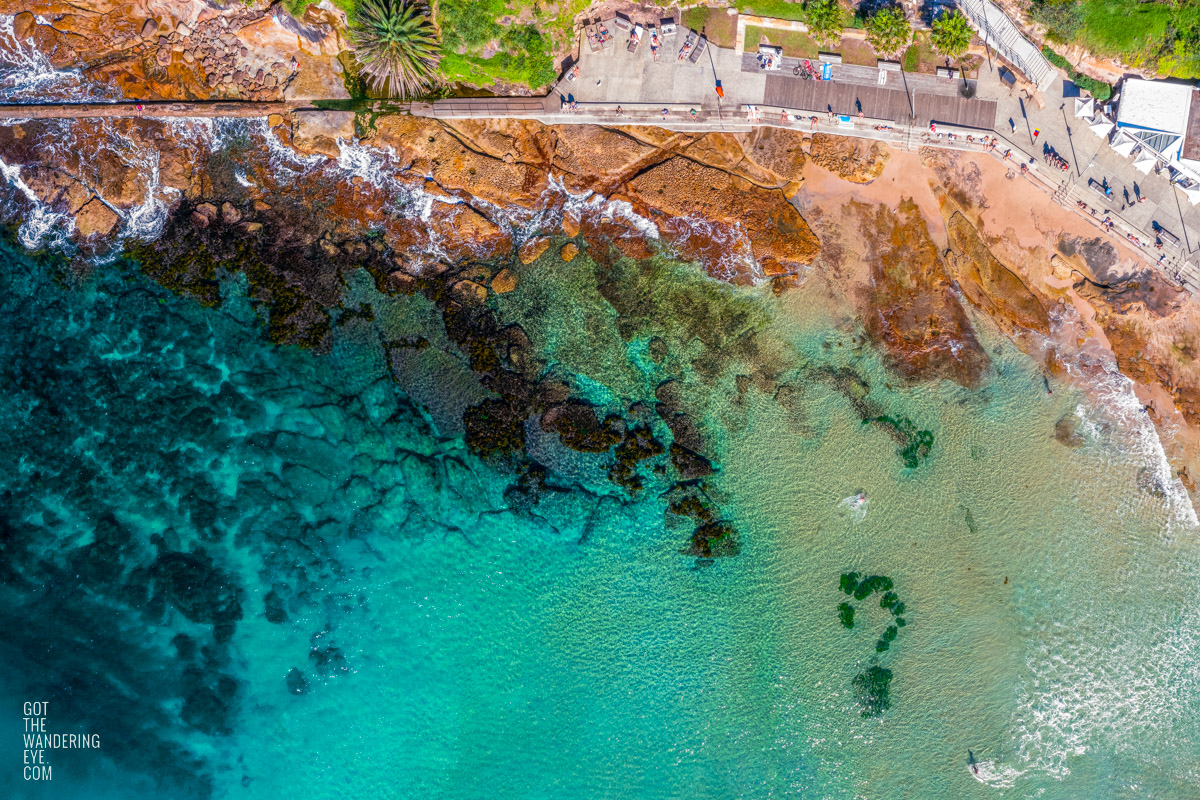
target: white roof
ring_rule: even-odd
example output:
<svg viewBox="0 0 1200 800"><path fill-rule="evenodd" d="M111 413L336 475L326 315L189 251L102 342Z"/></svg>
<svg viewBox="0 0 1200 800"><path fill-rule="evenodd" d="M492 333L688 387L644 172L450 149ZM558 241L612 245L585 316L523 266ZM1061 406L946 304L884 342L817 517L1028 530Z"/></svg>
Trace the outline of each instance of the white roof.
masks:
<svg viewBox="0 0 1200 800"><path fill-rule="evenodd" d="M1094 106L1092 97L1080 97L1075 99L1075 117L1080 118L1088 118L1093 116L1094 112Z"/></svg>
<svg viewBox="0 0 1200 800"><path fill-rule="evenodd" d="M1118 125L1132 126L1182 135L1186 130L1193 87L1187 84L1129 78L1124 81L1117 116Z"/></svg>

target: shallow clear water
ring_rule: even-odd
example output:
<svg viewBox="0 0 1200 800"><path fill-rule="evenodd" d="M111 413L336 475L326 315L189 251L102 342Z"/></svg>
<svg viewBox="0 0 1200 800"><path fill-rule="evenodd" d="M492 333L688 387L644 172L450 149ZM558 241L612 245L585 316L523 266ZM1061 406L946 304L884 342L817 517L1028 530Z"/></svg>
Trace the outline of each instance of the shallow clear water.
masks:
<svg viewBox="0 0 1200 800"><path fill-rule="evenodd" d="M221 309L205 309L147 283L125 264L106 267L68 289L55 260L36 261L8 249L0 279L3 548L0 588L3 794L9 797L285 797L422 797L1189 798L1200 788L1195 584L1200 561L1186 500L1139 489L1139 471L1159 466L1153 441L1116 391L1094 401L1061 384L1049 395L1032 360L986 333L994 364L986 386L973 392L947 383L903 388L855 333L854 321L815 285L774 300L762 291L720 287L679 265L621 266L615 307L596 288L609 274L582 258L524 268L518 291L491 301L502 322L522 324L551 371L599 404L651 400L658 382L674 376L709 433L722 468L710 492L740 529L741 554L707 564L680 553L690 529L670 520L655 482L632 503L604 479L604 459L572 453L531 426L530 447L553 471L536 504L514 501L512 471L474 458L461 444L461 408L486 395L423 298L381 298L364 275L351 276L347 308L369 301L376 318L339 325L327 357L265 344L253 311L231 279ZM18 707L25 700L50 700L49 730L101 734L101 751L51 752L52 783L21 781ZM885 654L874 648L890 615L866 599L852 631L838 624L839 574L849 569L892 577L909 624ZM930 458L908 470L886 430L862 423L832 372L853 369L877 408L935 434ZM864 719L850 682L871 663L893 670L890 709ZM400 356L393 381L380 340L423 334L433 346ZM1052 438L1056 420L1079 413L1087 443L1073 450ZM654 335L667 346L660 364L646 354ZM304 673L305 694L289 693L291 669ZM863 491L868 501L855 512L846 501Z"/></svg>

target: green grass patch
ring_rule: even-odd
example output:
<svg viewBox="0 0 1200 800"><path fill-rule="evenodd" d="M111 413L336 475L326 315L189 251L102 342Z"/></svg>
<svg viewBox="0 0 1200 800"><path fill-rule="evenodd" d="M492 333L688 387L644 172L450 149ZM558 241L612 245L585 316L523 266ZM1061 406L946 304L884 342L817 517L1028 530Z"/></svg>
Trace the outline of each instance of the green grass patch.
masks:
<svg viewBox="0 0 1200 800"><path fill-rule="evenodd" d="M1083 5L1082 26L1079 32L1080 40L1091 52L1100 55L1116 56L1140 62L1157 52L1166 35L1173 16L1173 9L1167 4L1137 2L1133 0L1087 0Z"/></svg>
<svg viewBox="0 0 1200 800"><path fill-rule="evenodd" d="M440 71L444 79L485 87L499 81L521 85L534 89L545 87L557 77L554 65L555 55L567 52L571 48L574 16L586 6L586 0L571 0L546 8L533 0L438 0L435 10L435 20L442 34L442 63Z"/></svg>
<svg viewBox="0 0 1200 800"><path fill-rule="evenodd" d="M785 56L801 58L816 58L819 48L815 40L805 33L797 31L788 31L764 28L756 26L746 26L745 48L749 52L754 52L760 43L768 43L782 48Z"/></svg>
<svg viewBox="0 0 1200 800"><path fill-rule="evenodd" d="M904 53L901 59L902 67L905 71L932 74L936 73L936 68L944 63L944 59L936 53L931 43L929 31L917 31L914 35L913 42Z"/></svg>
<svg viewBox="0 0 1200 800"><path fill-rule="evenodd" d="M740 13L770 18L803 21L805 16L803 3L786 0L740 0L734 4Z"/></svg>
<svg viewBox="0 0 1200 800"><path fill-rule="evenodd" d="M1184 0L1180 2L1141 2L1133 0L1035 0L1029 11L1031 18L1047 27L1047 38L1050 42L1081 45L1095 55L1119 59L1132 66L1151 69L1166 76L1185 78L1200 77L1200 3Z"/></svg>
<svg viewBox="0 0 1200 800"><path fill-rule="evenodd" d="M728 14L726 9L701 6L685 10L682 16L682 21L684 26L693 30L704 33L709 41L714 44L722 47L733 48L736 42L737 19L735 15Z"/></svg>
<svg viewBox="0 0 1200 800"><path fill-rule="evenodd" d="M286 10L295 17L298 18L304 13L308 6L317 4L320 0L284 0L283 5ZM347 14L352 20L358 5L355 0L331 0L332 4Z"/></svg>
<svg viewBox="0 0 1200 800"><path fill-rule="evenodd" d="M843 37L838 50L842 56L844 63L872 67L877 66L878 56L872 47L864 40L855 38Z"/></svg>

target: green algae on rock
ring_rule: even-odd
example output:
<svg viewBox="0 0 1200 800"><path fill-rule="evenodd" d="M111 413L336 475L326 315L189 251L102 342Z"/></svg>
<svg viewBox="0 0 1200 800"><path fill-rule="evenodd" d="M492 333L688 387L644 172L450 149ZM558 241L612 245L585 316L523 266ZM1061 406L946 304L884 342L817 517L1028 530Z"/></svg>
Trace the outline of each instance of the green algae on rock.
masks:
<svg viewBox="0 0 1200 800"><path fill-rule="evenodd" d="M890 707L890 684L893 678L892 670L878 666L873 666L860 673L854 678L852 683L859 706L863 717L874 717L879 716Z"/></svg>
<svg viewBox="0 0 1200 800"><path fill-rule="evenodd" d="M880 415L863 420L864 424L873 423L885 428L901 446L899 453L907 468L914 469L927 459L931 452L934 440L933 432L920 429L908 418Z"/></svg>
<svg viewBox="0 0 1200 800"><path fill-rule="evenodd" d="M849 604L844 602L838 605L839 619L843 626L850 630L854 627L854 619L855 609Z"/></svg>

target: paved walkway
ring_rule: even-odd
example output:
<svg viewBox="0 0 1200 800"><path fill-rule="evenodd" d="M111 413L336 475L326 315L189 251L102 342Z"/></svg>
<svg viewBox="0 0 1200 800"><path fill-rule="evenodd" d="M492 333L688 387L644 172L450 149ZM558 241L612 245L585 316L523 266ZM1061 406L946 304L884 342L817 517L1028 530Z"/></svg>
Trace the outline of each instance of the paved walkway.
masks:
<svg viewBox="0 0 1200 800"><path fill-rule="evenodd" d="M0 120L11 120L139 117L152 118L261 118L272 114L287 115L293 110L309 103L279 102L218 101L177 102L173 101L142 101L136 102L52 103L48 104L0 104Z"/></svg>

